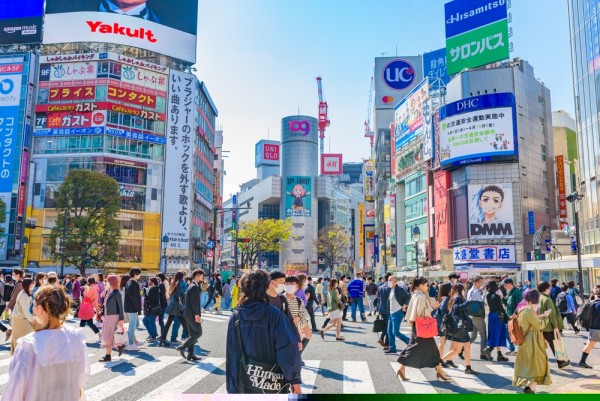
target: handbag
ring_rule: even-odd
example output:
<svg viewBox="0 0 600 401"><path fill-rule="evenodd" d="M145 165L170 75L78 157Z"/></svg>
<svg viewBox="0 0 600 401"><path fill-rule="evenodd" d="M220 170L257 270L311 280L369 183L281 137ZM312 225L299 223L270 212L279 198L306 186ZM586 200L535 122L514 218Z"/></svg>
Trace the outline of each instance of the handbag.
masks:
<svg viewBox="0 0 600 401"><path fill-rule="evenodd" d="M384 331L386 326L385 321L380 314L377 318L373 323L373 329L372 331L376 333L379 333Z"/></svg>
<svg viewBox="0 0 600 401"><path fill-rule="evenodd" d="M238 390L240 394L274 394L289 393L291 388L290 384L285 382L285 378L278 363L273 364L255 360L248 357L244 350L241 338L239 313L237 309L234 313L234 323L235 335L238 347L241 353L241 358L238 359Z"/></svg>
<svg viewBox="0 0 600 401"><path fill-rule="evenodd" d="M553 343L555 351L555 356L557 361L565 361L569 359L565 345L562 339L558 338L553 340Z"/></svg>
<svg viewBox="0 0 600 401"><path fill-rule="evenodd" d="M439 335L438 334L437 319L432 317L428 317L422 316L424 317L417 317L415 321L416 335L419 338L433 338Z"/></svg>
<svg viewBox="0 0 600 401"><path fill-rule="evenodd" d="M113 334L113 341L116 346L127 344L129 340L128 341L128 336L126 333L125 327L121 328L117 327L116 331Z"/></svg>
<svg viewBox="0 0 600 401"><path fill-rule="evenodd" d="M480 302L474 301L470 301L468 308L468 313L470 316L483 317L483 310L481 306Z"/></svg>
<svg viewBox="0 0 600 401"><path fill-rule="evenodd" d="M95 311L93 306L91 302L88 298L84 298L84 299L79 309L78 313L78 317L82 320L89 320L93 318L95 314Z"/></svg>

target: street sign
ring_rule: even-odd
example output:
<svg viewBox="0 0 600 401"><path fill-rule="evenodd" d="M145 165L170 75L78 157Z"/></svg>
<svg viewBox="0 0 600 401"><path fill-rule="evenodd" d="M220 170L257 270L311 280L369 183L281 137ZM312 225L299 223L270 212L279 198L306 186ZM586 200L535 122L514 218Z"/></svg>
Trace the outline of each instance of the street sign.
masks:
<svg viewBox="0 0 600 401"><path fill-rule="evenodd" d="M237 205L237 197L238 196L234 195L232 197L232 203L233 205Z"/></svg>
<svg viewBox="0 0 600 401"><path fill-rule="evenodd" d="M214 255L214 251L210 250L207 250L206 254L207 258L212 258Z"/></svg>
<svg viewBox="0 0 600 401"><path fill-rule="evenodd" d="M207 241L207 248L210 249L214 249L215 245L214 241Z"/></svg>

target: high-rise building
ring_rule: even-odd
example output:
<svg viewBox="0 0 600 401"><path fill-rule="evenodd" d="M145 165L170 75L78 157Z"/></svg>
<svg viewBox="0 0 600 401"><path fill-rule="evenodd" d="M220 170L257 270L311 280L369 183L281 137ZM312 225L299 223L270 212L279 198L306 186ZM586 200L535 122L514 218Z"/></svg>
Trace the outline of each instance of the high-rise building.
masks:
<svg viewBox="0 0 600 401"><path fill-rule="evenodd" d="M570 24L570 36L573 78L573 83L579 154L579 176L574 189L585 196L579 202L579 215L582 249L585 254L600 253L600 212L598 203L600 188L600 124L600 42L598 38L600 34L600 4L595 0L569 0L568 5Z"/></svg>

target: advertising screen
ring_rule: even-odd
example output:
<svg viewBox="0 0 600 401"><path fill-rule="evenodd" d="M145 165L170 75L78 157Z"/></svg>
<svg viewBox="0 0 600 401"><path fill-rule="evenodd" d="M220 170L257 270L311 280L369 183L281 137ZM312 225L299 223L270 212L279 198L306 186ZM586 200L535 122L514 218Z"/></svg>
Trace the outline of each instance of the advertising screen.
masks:
<svg viewBox="0 0 600 401"><path fill-rule="evenodd" d="M44 8L44 0L29 0L25 1L5 0L0 0L0 45L11 44L34 44L41 43Z"/></svg>
<svg viewBox="0 0 600 401"><path fill-rule="evenodd" d="M439 134L440 150L440 163L443 168L468 164L510 159L516 157L518 153L514 95L510 93L497 93L473 97L450 103L440 109L440 130Z"/></svg>
<svg viewBox="0 0 600 401"><path fill-rule="evenodd" d="M291 176L285 178L286 192L286 203L285 201L286 209L286 217L311 217L312 203L312 178L307 176Z"/></svg>
<svg viewBox="0 0 600 401"><path fill-rule="evenodd" d="M374 171L375 169L374 160L365 160L363 166L364 187L364 191L365 201L370 202L374 201L375 192Z"/></svg>
<svg viewBox="0 0 600 401"><path fill-rule="evenodd" d="M504 184L494 184L468 185L469 223L469 235L471 239L509 239L514 238L514 221L512 184L508 183Z"/></svg>
<svg viewBox="0 0 600 401"><path fill-rule="evenodd" d="M343 173L342 160L342 154L321 154L321 175L340 175Z"/></svg>
<svg viewBox="0 0 600 401"><path fill-rule="evenodd" d="M422 64L423 60L421 56L412 56L408 57L381 57L375 58L374 84L375 88L375 109L393 109L398 102L404 97L418 84L423 80L423 71Z"/></svg>
<svg viewBox="0 0 600 401"><path fill-rule="evenodd" d="M395 107L395 130L394 134L395 150L396 153L419 136L423 135L424 128L423 105L427 100L429 96L428 92L429 88L427 80L424 80L417 86Z"/></svg>
<svg viewBox="0 0 600 401"><path fill-rule="evenodd" d="M114 0L47 0L43 44L72 42L75 38L82 42L93 42L112 43L137 47L186 61L195 62L198 4L197 0L180 0L175 3L158 0L138 0L134 1Z"/></svg>
<svg viewBox="0 0 600 401"><path fill-rule="evenodd" d="M446 49L448 74L454 74L465 68L472 68L509 58L510 44L508 34L508 21L507 0L455 0L445 4Z"/></svg>
<svg viewBox="0 0 600 401"><path fill-rule="evenodd" d="M191 207L193 202L192 183L194 179L193 170L193 152L194 134L192 125L193 121L192 107L185 107L184 104L193 103L194 97L195 79L193 75L171 70L170 79L171 84L168 107L171 112L167 123L168 129L168 135L166 147L166 156L165 177L176 177L176 179L166 179L164 191L165 195L163 214L163 233L169 237L167 248L171 249L188 250L190 237L189 227L191 227L190 215Z"/></svg>

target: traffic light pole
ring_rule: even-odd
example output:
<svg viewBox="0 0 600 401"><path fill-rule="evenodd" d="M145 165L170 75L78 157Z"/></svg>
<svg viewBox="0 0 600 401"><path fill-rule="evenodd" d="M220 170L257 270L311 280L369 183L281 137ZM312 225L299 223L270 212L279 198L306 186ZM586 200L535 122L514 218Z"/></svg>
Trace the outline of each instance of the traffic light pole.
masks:
<svg viewBox="0 0 600 401"><path fill-rule="evenodd" d="M67 210L65 209L64 217L62 238L61 249L61 264L60 277L62 278L64 277L64 273L66 245L67 220Z"/></svg>

